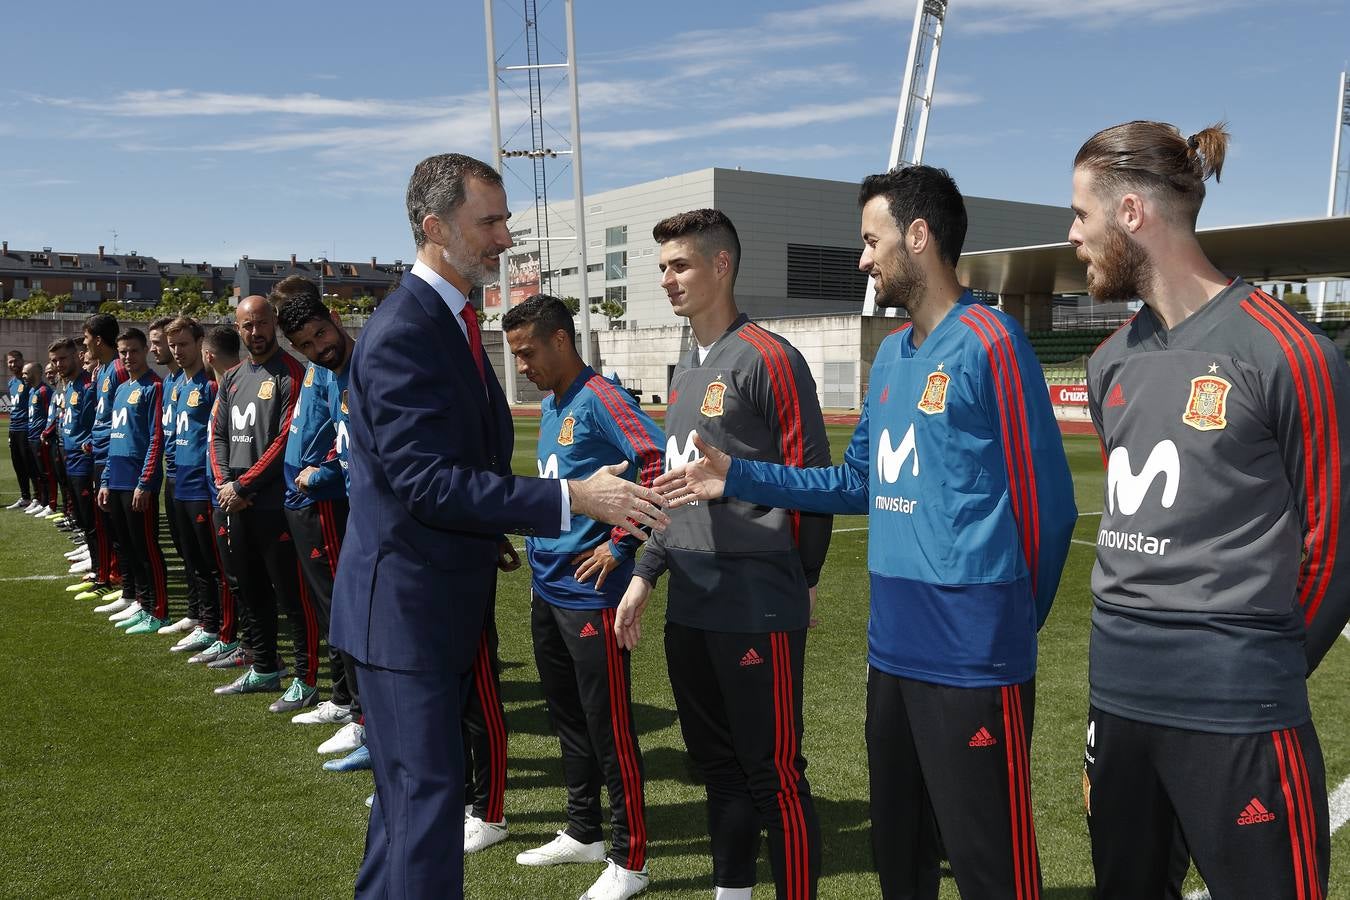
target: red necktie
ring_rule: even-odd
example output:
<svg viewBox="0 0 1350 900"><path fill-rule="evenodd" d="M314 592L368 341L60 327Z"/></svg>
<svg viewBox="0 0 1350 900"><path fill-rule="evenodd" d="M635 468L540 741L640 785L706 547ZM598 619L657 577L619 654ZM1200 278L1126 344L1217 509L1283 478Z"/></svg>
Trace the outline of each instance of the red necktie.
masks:
<svg viewBox="0 0 1350 900"><path fill-rule="evenodd" d="M461 309L461 317L465 324L468 341L474 361L477 367L481 380L486 381L484 355L479 324L476 311L471 305L467 304Z"/></svg>

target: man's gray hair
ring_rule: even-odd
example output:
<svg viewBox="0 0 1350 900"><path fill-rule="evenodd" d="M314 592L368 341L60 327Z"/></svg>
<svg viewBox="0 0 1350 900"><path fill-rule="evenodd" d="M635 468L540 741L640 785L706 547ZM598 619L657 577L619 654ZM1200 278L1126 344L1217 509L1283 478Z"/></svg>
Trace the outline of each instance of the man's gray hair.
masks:
<svg viewBox="0 0 1350 900"><path fill-rule="evenodd" d="M425 158L415 168L407 188L406 207L416 246L420 249L427 239L421 223L428 214L447 218L463 203L465 196L465 180L469 176L500 187L503 183L500 174L488 164L463 154L448 153Z"/></svg>

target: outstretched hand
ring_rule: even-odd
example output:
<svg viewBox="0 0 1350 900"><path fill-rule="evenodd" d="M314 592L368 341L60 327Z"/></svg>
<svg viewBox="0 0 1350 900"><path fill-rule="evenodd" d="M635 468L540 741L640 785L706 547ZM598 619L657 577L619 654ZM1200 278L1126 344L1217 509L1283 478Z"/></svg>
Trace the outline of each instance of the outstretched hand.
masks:
<svg viewBox="0 0 1350 900"><path fill-rule="evenodd" d="M619 477L629 466L628 461L602 467L587 479L568 481L572 511L612 525L617 525L640 540L645 540L646 536L638 526L645 526L662 532L670 520L661 509L665 505L661 493Z"/></svg>
<svg viewBox="0 0 1350 900"><path fill-rule="evenodd" d="M691 440L702 458L664 474L654 481L654 486L664 498L667 508L674 509L700 500L707 501L722 497L732 457L723 451L705 442L696 431Z"/></svg>

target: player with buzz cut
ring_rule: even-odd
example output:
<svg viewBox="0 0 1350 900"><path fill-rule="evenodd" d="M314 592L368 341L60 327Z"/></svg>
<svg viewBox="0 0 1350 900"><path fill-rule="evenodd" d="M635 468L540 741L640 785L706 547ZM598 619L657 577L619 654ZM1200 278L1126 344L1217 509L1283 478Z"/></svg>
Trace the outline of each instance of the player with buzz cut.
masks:
<svg viewBox="0 0 1350 900"><path fill-rule="evenodd" d="M268 707L273 713L291 713L318 703L319 623L308 592L302 589L293 540L285 519L283 469L285 446L303 371L298 361L279 347L276 334L276 311L263 296L245 297L236 308L236 320L248 358L224 375L218 384L220 401L213 417L211 459L221 508L226 513L231 563L235 567L242 601L247 609L248 640L253 653L252 665L232 683L214 689L220 695L280 691L284 667L278 649L278 604L284 604L295 644L295 675L283 695Z"/></svg>
<svg viewBox="0 0 1350 900"><path fill-rule="evenodd" d="M81 365L81 353L74 340L67 338L53 343L49 349L49 358L56 364L58 372L65 383L59 432L65 463L74 523L84 540L83 551L72 554L72 575L92 571L91 549L94 543L94 513L96 489L92 480L93 463L89 443L96 403L93 381Z"/></svg>
<svg viewBox="0 0 1350 900"><path fill-rule="evenodd" d="M35 478L35 509L30 515L41 518L55 513L54 505L58 502L56 479L49 447L42 438L47 429L53 391L46 381L42 367L37 362L28 362L24 368L24 375L29 387L28 396L27 421L29 456Z"/></svg>
<svg viewBox="0 0 1350 900"><path fill-rule="evenodd" d="M89 316L84 322L83 335L87 356L98 364L94 377L96 388L96 410L90 441L93 460L93 483L96 489L101 483L107 460L113 403L117 388L127 379L127 371L117 352L118 322L112 315L100 313ZM91 599L101 596L106 602L94 608L95 612L117 613L135 605L135 599L115 588L119 549L109 513L96 504L95 521L95 543L93 576L90 590L77 595L75 599Z"/></svg>
<svg viewBox="0 0 1350 900"><path fill-rule="evenodd" d="M335 372L347 366L354 343L324 302L316 284L301 276L291 276L276 284L270 297L278 307L278 325L294 348L308 360L285 452L285 513L305 581L313 599L323 638L327 640L331 614L333 585L348 514L347 486L341 467L336 463L336 428L332 413L332 395L337 392ZM343 653L329 647L332 688L330 697L311 710L294 715L293 723L343 726L335 737L320 744L320 753L349 753L364 745L364 730L358 720L354 728L345 727L361 717L354 667L349 667Z"/></svg>
<svg viewBox="0 0 1350 900"><path fill-rule="evenodd" d="M207 431L216 394L216 381L202 360L203 327L190 317L177 317L162 326L163 339L179 373L166 400L171 436L165 458L172 457L175 475L173 500L166 499L166 514L174 517L185 562L185 576L188 572L196 584L189 597L195 597L195 624L191 631L170 648L171 652L197 654L210 648L220 637L223 583L217 560L212 512L207 447Z"/></svg>
<svg viewBox="0 0 1350 900"><path fill-rule="evenodd" d="M632 573L639 542L624 531L575 515L570 530L558 539L528 538L525 545L532 574L531 628L536 662L550 719L560 740L567 795L567 824L552 842L517 855L517 863L534 866L607 861L606 868L584 897L590 900L623 900L643 891L649 883L643 766L632 709L630 652L619 645L613 628L614 613ZM542 477L582 478L604 466L627 461L632 475L650 487L662 469L665 435L626 392L585 364L576 350L573 316L561 299L538 294L506 312L501 326L520 373L544 392L538 444L538 467ZM607 855L602 835L601 785L608 792L612 841Z"/></svg>
<svg viewBox="0 0 1350 900"><path fill-rule="evenodd" d="M122 571L124 593L134 598L139 606L130 616L118 616L118 625L129 634L152 634L168 623L167 573L159 544L159 511L158 494L161 482L164 441L161 416L163 400L162 380L147 364L147 342L144 333L134 326L117 335L118 355L129 376L118 388L113 403L107 466L103 469L98 498L99 507L108 512L123 548Z"/></svg>
<svg viewBox="0 0 1350 900"><path fill-rule="evenodd" d="M1350 528L1343 527L1350 476L1350 372L1339 348L1280 301L1212 265L1194 233L1208 178L1221 174L1229 137L1220 124L1186 138L1171 124L1137 120L1102 130L1082 145L1074 160L1071 241L1087 269L1088 293L1100 300L1143 299L1143 308L1093 354L1088 364L1089 407L1107 459L1106 493L1092 583L1093 600L1084 783L1098 897L1108 900L1161 895L1178 832L1214 897L1309 900L1327 895L1330 851L1328 805L1322 756L1305 685L1350 618Z"/></svg>
<svg viewBox="0 0 1350 900"><path fill-rule="evenodd" d="M204 663L213 668L240 668L252 663L250 651L238 637L244 630L238 622L246 613L238 599L240 591L236 569L231 558L228 540L228 516L220 507L210 456L213 439L213 426L219 402L218 384L240 361L240 340L238 332L231 326L219 325L206 330L201 343L201 357L210 397L204 428L200 426L201 406L188 408L187 444L178 444L175 464L185 473L204 465L216 566L220 577L219 592L219 634L215 641L189 658L188 662L194 664ZM190 399L190 394L185 398L180 393L180 403Z"/></svg>
<svg viewBox="0 0 1350 900"><path fill-rule="evenodd" d="M5 357L10 374L7 388L9 401L9 441L11 460L20 492L20 498L5 509L25 511L32 507L34 501L30 488L31 473L27 457L27 421L28 385L23 376L24 358L20 350L10 350Z"/></svg>
<svg viewBox="0 0 1350 900"><path fill-rule="evenodd" d="M1035 697L1037 633L1050 611L1076 520L1072 481L1042 372L1029 342L1011 318L984 305L959 283L955 270L968 226L964 200L945 169L910 165L866 178L860 187L862 268L874 281L877 305L904 308L912 321L882 341L859 420L842 465L819 469L778 466L700 436L696 444L703 458L657 482L673 508L689 503L745 502L835 513L868 513L870 593L866 726L873 856L885 898L937 898L942 844L959 890L964 897L1022 900L1039 897L1042 883L1030 796L1030 746Z"/></svg>
<svg viewBox="0 0 1350 900"><path fill-rule="evenodd" d="M747 900L754 885L761 831L767 830L771 866L778 898L802 900L816 896L821 850L819 826L802 754L804 657L816 586L830 542L831 516L797 513L793 507L729 501L680 508L664 532L653 535L638 562L614 619L620 644L631 651L640 637L640 616L660 575L670 573L664 641L669 675L686 748L705 786L717 900ZM831 457L815 384L805 360L787 341L751 322L736 306L734 287L742 249L733 223L718 209L699 209L666 218L652 230L660 249L661 282L676 315L689 319L697 345L678 362L670 387L665 467L677 467L694 454L696 436L756 459L793 466L827 466Z"/></svg>

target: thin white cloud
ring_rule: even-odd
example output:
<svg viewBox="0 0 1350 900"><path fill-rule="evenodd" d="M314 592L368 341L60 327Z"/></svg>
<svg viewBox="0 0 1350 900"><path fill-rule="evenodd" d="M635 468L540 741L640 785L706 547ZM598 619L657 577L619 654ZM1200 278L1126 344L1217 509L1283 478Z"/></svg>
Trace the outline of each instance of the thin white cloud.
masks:
<svg viewBox="0 0 1350 900"><path fill-rule="evenodd" d="M748 130L799 129L805 127L849 120L894 111L896 101L893 96L866 98L839 104L811 104L770 112L737 115L718 120L666 128L640 128L591 132L584 137L588 144L608 149L634 148Z"/></svg>
<svg viewBox="0 0 1350 900"><path fill-rule="evenodd" d="M724 161L722 165L737 165L742 160L781 162L806 160L837 159L854 156L860 153L873 153L875 148L867 148L857 144L841 145L822 143L807 145L796 145L785 143L734 146L718 149L710 153Z"/></svg>
<svg viewBox="0 0 1350 900"><path fill-rule="evenodd" d="M433 118L444 113L446 105L461 102L471 98L431 98L409 102L377 99L346 99L327 97L314 93L279 95L193 91L175 88L124 92L106 101L83 98L34 97L43 104L117 116L138 117L243 116L265 114L358 118ZM484 94L474 99L483 103Z"/></svg>
<svg viewBox="0 0 1350 900"><path fill-rule="evenodd" d="M1178 21L1250 4L1252 0L960 0L949 12L948 23L954 22L966 33L1000 33L1024 30L1055 22L1097 29L1125 21ZM892 23L914 21L916 3L893 0L847 0L840 3L811 6L768 14L763 19L764 26L772 29L793 30L825 29L862 22Z"/></svg>

